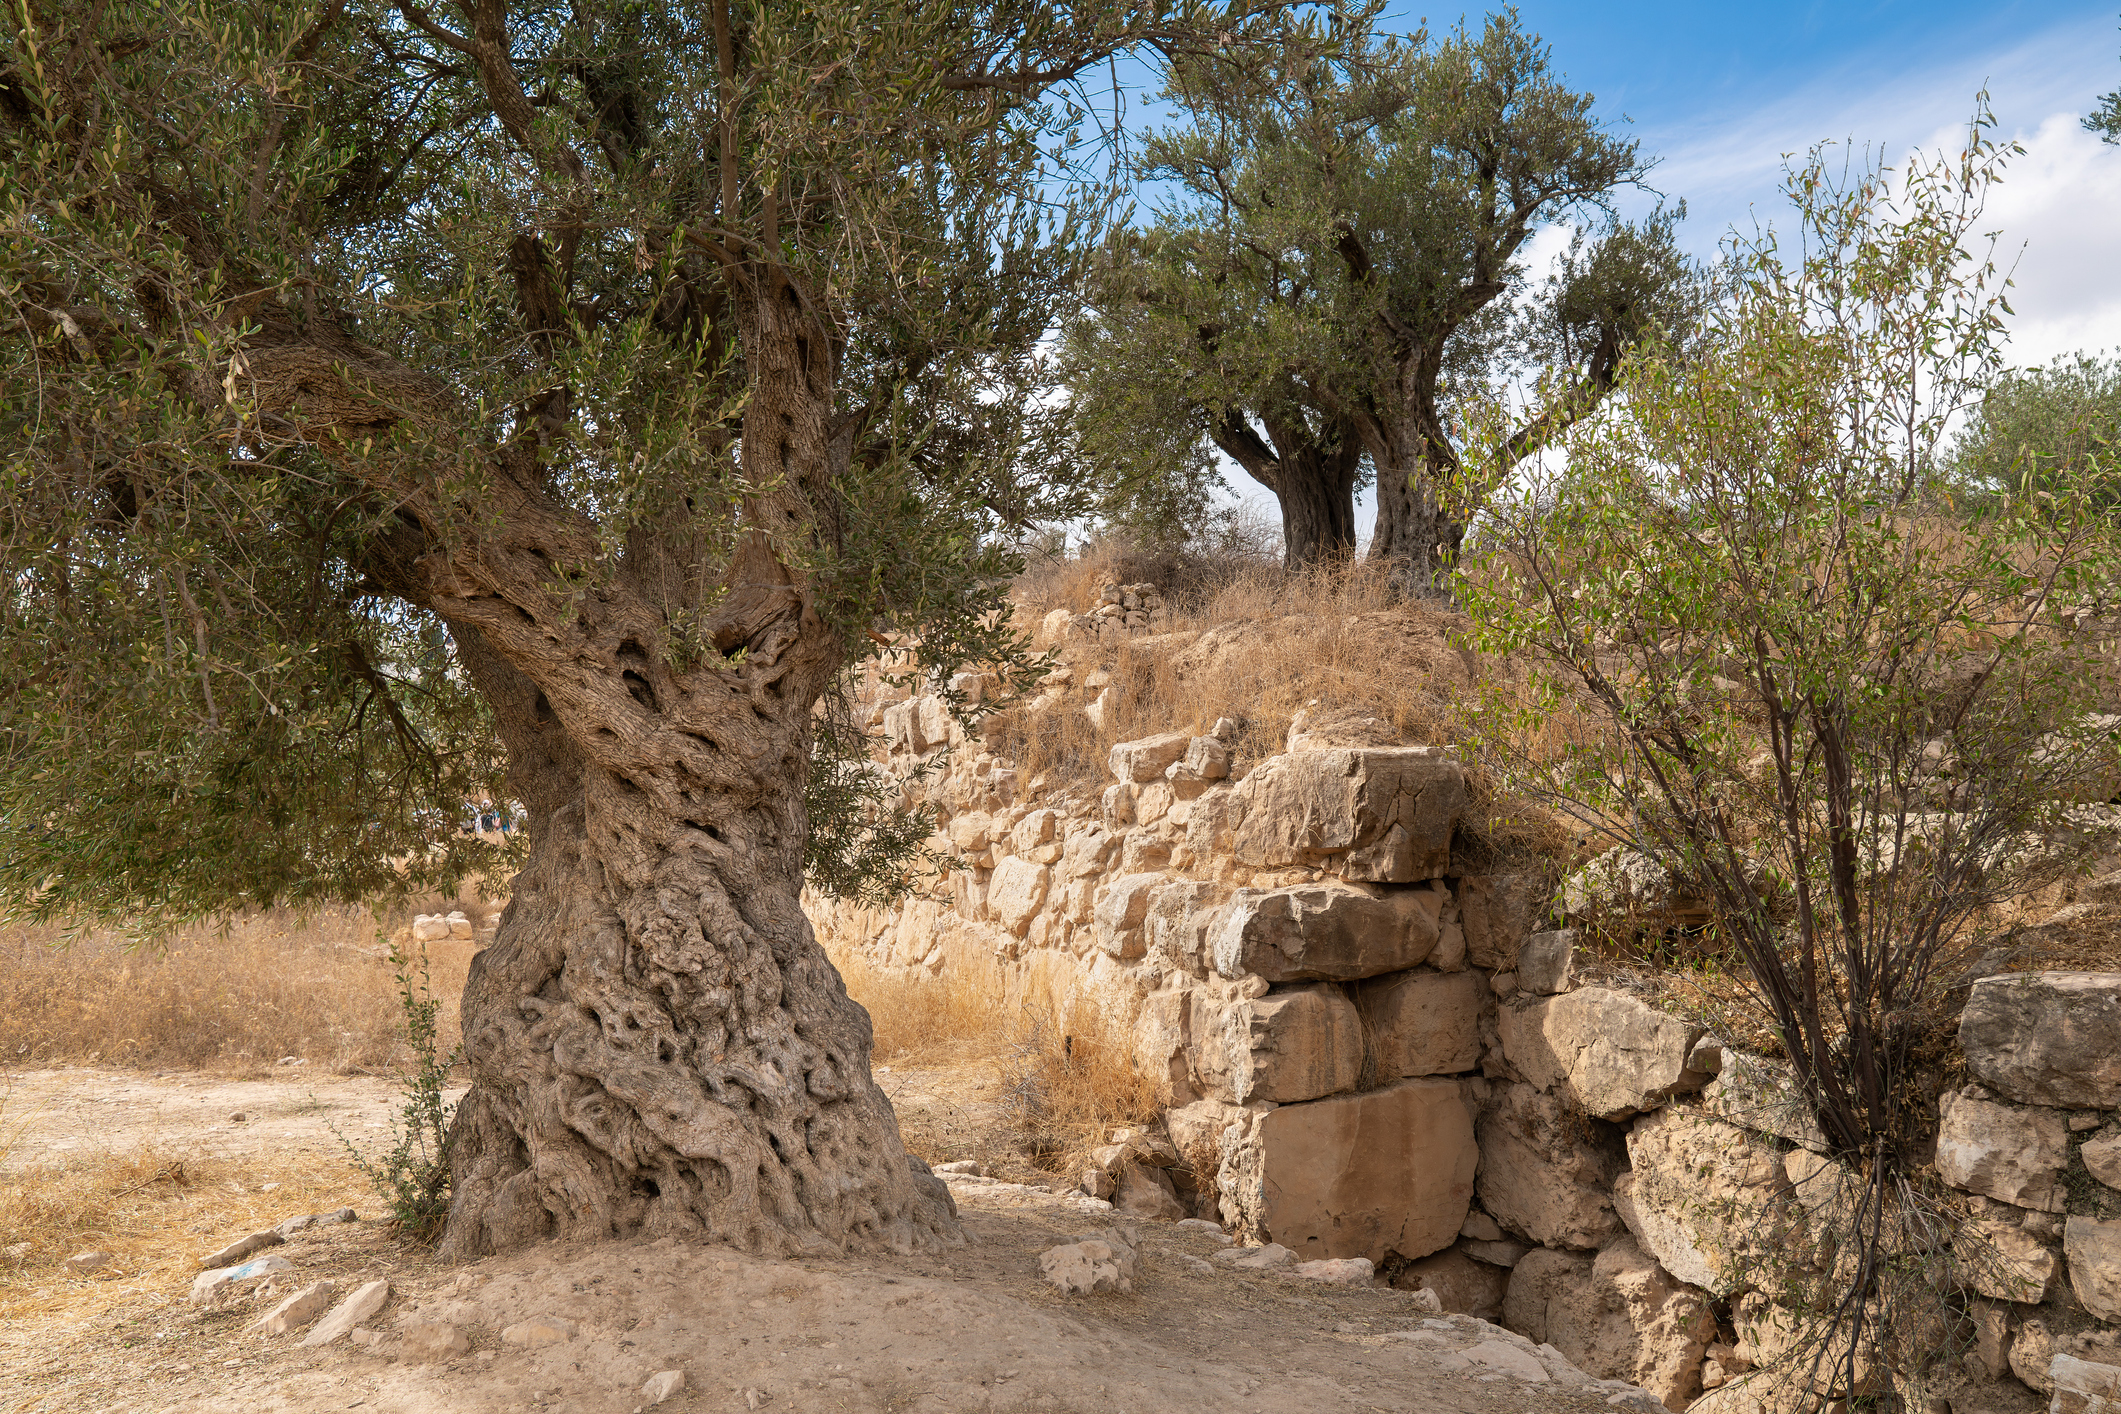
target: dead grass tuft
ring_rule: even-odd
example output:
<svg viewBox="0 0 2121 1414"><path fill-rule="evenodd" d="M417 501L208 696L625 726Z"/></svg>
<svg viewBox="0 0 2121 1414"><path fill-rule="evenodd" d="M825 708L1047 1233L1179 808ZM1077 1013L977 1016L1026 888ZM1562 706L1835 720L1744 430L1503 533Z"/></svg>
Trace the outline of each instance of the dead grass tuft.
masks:
<svg viewBox="0 0 2121 1414"><path fill-rule="evenodd" d="M314 1155L276 1155L269 1159L218 1159L146 1146L132 1152L73 1155L0 1171L0 1230L10 1251L0 1259L0 1327L84 1320L144 1298L158 1304L188 1287L202 1255L236 1236L303 1214L361 1202L369 1196L358 1174L343 1160ZM76 1276L62 1265L67 1257L87 1249L109 1252L112 1262L95 1272Z"/></svg>
<svg viewBox="0 0 2121 1414"><path fill-rule="evenodd" d="M335 1070L392 1073L412 1062L403 1042L403 1016L376 916L364 909L339 909L304 918L284 909L184 929L162 946L132 946L114 934L88 934L67 947L58 927L0 932L0 1065L46 1065L54 1062L243 1071L292 1055ZM457 1044L457 1004L476 942L447 941L428 945L432 991L443 1000L441 1043L446 1053ZM433 911L446 905L434 900L417 911Z"/></svg>
<svg viewBox="0 0 2121 1414"><path fill-rule="evenodd" d="M1012 986L998 967L953 964L940 975L878 968L850 949L832 949L832 958L853 997L869 1011L874 1029L874 1062L899 1066L945 1066L987 1063L999 1067L1003 1081L1002 1105L1023 1158L1049 1172L1073 1177L1112 1128L1150 1123L1162 1110L1155 1084L1135 1059L1132 1018L1085 996L1058 1003L1042 989Z"/></svg>

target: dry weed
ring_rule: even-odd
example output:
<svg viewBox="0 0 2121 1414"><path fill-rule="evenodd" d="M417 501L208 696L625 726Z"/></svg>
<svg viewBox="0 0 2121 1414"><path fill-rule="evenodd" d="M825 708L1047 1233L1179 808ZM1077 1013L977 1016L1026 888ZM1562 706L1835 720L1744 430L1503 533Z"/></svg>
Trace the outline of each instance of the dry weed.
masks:
<svg viewBox="0 0 2121 1414"><path fill-rule="evenodd" d="M0 1232L8 1245L29 1244L0 1260L0 1327L82 1320L143 1298L162 1303L171 1291L183 1291L198 1271L198 1257L238 1235L268 1227L293 1216L359 1203L368 1196L357 1173L342 1160L307 1153L220 1160L147 1146L131 1152L76 1155L0 1172ZM76 1275L63 1267L66 1258L85 1249L111 1253L111 1263L92 1273Z"/></svg>
<svg viewBox="0 0 2121 1414"><path fill-rule="evenodd" d="M1003 1073L1003 1105L1024 1157L1049 1172L1073 1175L1113 1127L1148 1123L1161 1112L1156 1086L1135 1060L1132 1018L1084 997L1059 1005L1043 990L1011 985L999 968L952 965L940 975L877 968L852 950L834 949L831 955L853 997L870 1012L875 1036L873 1060L897 1065L940 1066L995 1062Z"/></svg>
<svg viewBox="0 0 2121 1414"><path fill-rule="evenodd" d="M20 929L0 934L0 1035L7 1039L0 1064L25 1065L66 1061L124 1066L245 1070L291 1054L332 1069L393 1073L408 1063L399 998L374 913L342 908L303 918L283 909L184 929L164 945L129 946L120 936L90 933L67 947L58 928ZM476 942L430 943L431 989L444 1000L442 1045L445 1053L457 1044L457 1003Z"/></svg>

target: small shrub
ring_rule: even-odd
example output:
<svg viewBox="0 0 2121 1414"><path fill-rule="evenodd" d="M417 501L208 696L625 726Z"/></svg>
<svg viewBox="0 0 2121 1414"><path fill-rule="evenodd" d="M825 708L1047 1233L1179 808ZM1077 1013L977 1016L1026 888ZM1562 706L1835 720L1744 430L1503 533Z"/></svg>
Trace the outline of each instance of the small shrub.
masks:
<svg viewBox="0 0 2121 1414"><path fill-rule="evenodd" d="M441 1098L450 1072L461 1054L461 1045L444 1055L438 1045L440 1002L432 993L424 944L416 960L406 944L393 943L390 953L401 1005L406 1042L416 1063L404 1080L406 1099L391 1127L394 1144L379 1158L371 1159L340 1132L333 1129L355 1164L387 1207L397 1228L417 1241L430 1241L439 1235L451 1198L449 1128L454 1108Z"/></svg>

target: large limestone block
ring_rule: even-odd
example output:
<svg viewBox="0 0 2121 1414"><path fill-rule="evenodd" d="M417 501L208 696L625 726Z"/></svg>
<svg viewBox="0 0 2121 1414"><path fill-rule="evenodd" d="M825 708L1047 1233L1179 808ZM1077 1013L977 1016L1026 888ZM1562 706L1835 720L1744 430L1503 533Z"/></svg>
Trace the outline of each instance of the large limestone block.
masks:
<svg viewBox="0 0 2121 1414"><path fill-rule="evenodd" d="M1050 868L1026 858L1011 856L997 865L987 885L987 905L999 923L1014 935L1022 936L1045 900L1050 880Z"/></svg>
<svg viewBox="0 0 2121 1414"><path fill-rule="evenodd" d="M1415 1259L1451 1246L1468 1214L1479 1153L1457 1081L1417 1078L1367 1093L1330 1098L1253 1114L1225 1129L1218 1182L1225 1219L1242 1227L1253 1240L1280 1243L1305 1260L1360 1256L1380 1265L1388 1252Z"/></svg>
<svg viewBox="0 0 2121 1414"><path fill-rule="evenodd" d="M1621 1231L1610 1194L1625 1161L1616 1138L1568 1108L1564 1100L1522 1084L1499 1086L1480 1117L1479 1142L1483 1157L1478 1190L1483 1208L1504 1227L1547 1246L1595 1249Z"/></svg>
<svg viewBox="0 0 2121 1414"><path fill-rule="evenodd" d="M2072 1215L2065 1221L2064 1246L2072 1289L2087 1311L2102 1321L2121 1322L2121 1220L2107 1221Z"/></svg>
<svg viewBox="0 0 2121 1414"><path fill-rule="evenodd" d="M1331 861L1345 878L1378 882L1416 882L1447 873L1452 831L1468 800L1462 768L1431 747L1376 749L1344 748L1284 754L1262 763L1234 788L1228 807L1233 850L1239 861L1256 866L1323 865Z"/></svg>
<svg viewBox="0 0 2121 1414"><path fill-rule="evenodd" d="M1493 971L1515 970L1519 945L1533 932L1544 911L1550 888L1541 876L1522 874L1518 875L1470 876L1458 880L1457 895L1467 947L1467 959L1473 966Z"/></svg>
<svg viewBox="0 0 2121 1414"><path fill-rule="evenodd" d="M2050 1363L2048 1375L2054 1391L2050 1414L2121 1414L2121 1367L2080 1360L2065 1354L2057 1354Z"/></svg>
<svg viewBox="0 0 2121 1414"><path fill-rule="evenodd" d="M1188 733L1170 733L1114 745L1109 754L1108 762L1112 775L1122 783L1146 784L1160 780L1168 768L1185 756L1192 740Z"/></svg>
<svg viewBox="0 0 2121 1414"><path fill-rule="evenodd" d="M1352 980L1415 967L1432 953L1439 937L1440 896L1430 889L1388 890L1370 886L1325 883L1262 891L1240 888L1230 901L1212 943L1214 968L1230 980L1254 974L1272 982L1311 980Z"/></svg>
<svg viewBox="0 0 2121 1414"><path fill-rule="evenodd" d="M1935 1161L1940 1176L1950 1185L2020 1207L2062 1212L2066 1195L2060 1176L2068 1161L2067 1117L2053 1110L2004 1104L1981 1097L1981 1092L1972 1088L1943 1095Z"/></svg>
<svg viewBox="0 0 2121 1414"><path fill-rule="evenodd" d="M1647 1390L1670 1410L1682 1411L1699 1391L1702 1362L1717 1329L1711 1303L1703 1294L1679 1282L1624 1236L1594 1258L1544 1250L1529 1252L1512 1272L1504 1304L1504 1323L1531 1340L1552 1345L1578 1367L1601 1378L1624 1380Z"/></svg>
<svg viewBox="0 0 2121 1414"><path fill-rule="evenodd" d="M1790 1228L1789 1179L1779 1152L1755 1135L1692 1110L1664 1109L1635 1120L1625 1141L1633 1172L1615 1188L1614 1203L1637 1242L1679 1280L1723 1296L1750 1283L1761 1265L1780 1248Z"/></svg>
<svg viewBox="0 0 2121 1414"><path fill-rule="evenodd" d="M1372 979L1361 990L1359 1005L1373 1038L1379 1075L1390 1077L1410 1077L1471 1071L1479 1066L1481 1052L1480 1021L1491 993L1483 974L1471 971L1447 973L1411 971Z"/></svg>
<svg viewBox="0 0 2121 1414"><path fill-rule="evenodd" d="M1979 1083L2014 1101L2048 1106L2105 1109L2121 1108L2121 973L2045 972L1997 975L1975 982L1962 1016L1959 1037L1969 1072Z"/></svg>
<svg viewBox="0 0 2121 1414"><path fill-rule="evenodd" d="M1601 988L1585 988L1556 997L1518 1000L1499 1009L1498 1028L1505 1058L1529 1082L1544 1091L1560 1086L1563 1094L1585 1112L1615 1121L1662 1106L1678 1094L1699 1090L1711 1077L1688 1067L1688 1060L1705 1029L1662 1013L1630 995Z"/></svg>
<svg viewBox="0 0 2121 1414"><path fill-rule="evenodd" d="M1228 1093L1217 1096L1242 1104L1264 1101L1287 1103L1311 1100L1353 1089L1361 1076L1364 1049L1361 1024L1356 1009L1337 985L1313 984L1237 1002L1226 1011L1219 1039L1227 1059Z"/></svg>

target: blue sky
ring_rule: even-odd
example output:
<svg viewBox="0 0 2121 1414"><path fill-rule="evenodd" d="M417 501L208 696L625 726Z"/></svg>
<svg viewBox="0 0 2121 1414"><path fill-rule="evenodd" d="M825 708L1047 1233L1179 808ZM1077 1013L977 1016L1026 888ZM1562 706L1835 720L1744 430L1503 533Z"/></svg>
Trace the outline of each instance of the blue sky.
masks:
<svg viewBox="0 0 2121 1414"><path fill-rule="evenodd" d="M1978 90L1987 86L2001 133L2026 145L1988 207L2009 259L2015 259L2013 362L2030 365L2078 349L2121 351L2121 147L2104 145L2077 122L2102 93L2121 86L2121 0L2093 4L1875 0L1870 3L1571 3L1529 0L1518 7L1526 26L1550 42L1555 65L1573 86L1594 93L1600 114L1629 128L1660 161L1652 182L1690 205L1683 240L1708 254L1731 227L1778 219L1783 157L1826 139L1879 145L1891 157L1957 142ZM1427 15L1432 31L1456 23L1459 12L1399 4L1389 12L1390 29L1412 31ZM1273 501L1232 467L1232 487L1271 516ZM1566 242L1556 231L1530 253L1536 266Z"/></svg>

